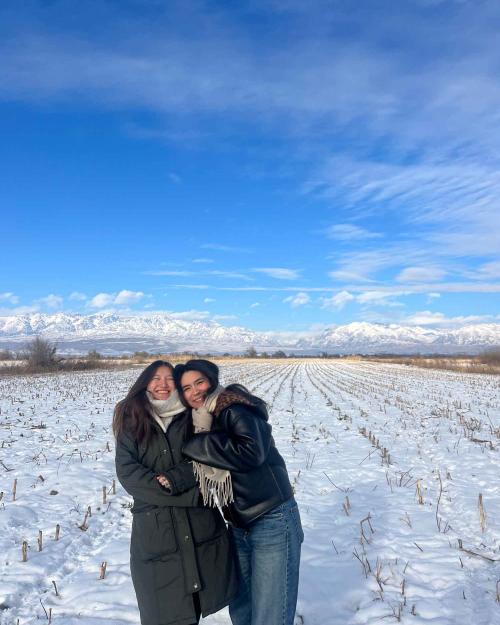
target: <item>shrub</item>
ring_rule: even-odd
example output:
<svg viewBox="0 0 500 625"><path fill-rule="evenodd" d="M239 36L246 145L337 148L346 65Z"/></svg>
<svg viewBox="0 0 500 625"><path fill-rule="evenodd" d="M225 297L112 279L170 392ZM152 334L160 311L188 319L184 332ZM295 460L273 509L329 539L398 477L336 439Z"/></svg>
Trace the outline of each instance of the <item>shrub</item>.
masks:
<svg viewBox="0 0 500 625"><path fill-rule="evenodd" d="M57 347L47 340L40 337L37 337L28 343L22 356L27 362L27 368L30 371L45 370L50 370L57 369L61 360L57 355Z"/></svg>

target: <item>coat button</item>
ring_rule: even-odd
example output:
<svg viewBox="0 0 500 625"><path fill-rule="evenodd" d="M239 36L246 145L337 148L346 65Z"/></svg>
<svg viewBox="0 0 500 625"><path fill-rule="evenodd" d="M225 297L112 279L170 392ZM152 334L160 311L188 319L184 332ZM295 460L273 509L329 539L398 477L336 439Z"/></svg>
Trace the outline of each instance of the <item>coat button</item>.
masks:
<svg viewBox="0 0 500 625"><path fill-rule="evenodd" d="M193 589L196 590L198 590L199 586L198 583L194 583L193 585Z"/></svg>
<svg viewBox="0 0 500 625"><path fill-rule="evenodd" d="M185 535L184 537L184 541L187 542L188 542L190 538L189 535Z"/></svg>

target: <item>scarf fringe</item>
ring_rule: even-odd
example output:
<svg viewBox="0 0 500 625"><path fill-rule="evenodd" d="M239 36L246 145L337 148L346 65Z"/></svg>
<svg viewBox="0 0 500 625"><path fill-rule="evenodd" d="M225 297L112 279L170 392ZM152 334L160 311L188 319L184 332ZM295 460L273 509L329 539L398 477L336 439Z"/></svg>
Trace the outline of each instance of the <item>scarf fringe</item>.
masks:
<svg viewBox="0 0 500 625"><path fill-rule="evenodd" d="M234 501L231 476L228 471L215 469L215 471L220 471L220 477L208 477L205 472L206 466L198 462L194 461L193 466L194 473L199 485L200 491L203 497L204 505L211 507L223 507Z"/></svg>

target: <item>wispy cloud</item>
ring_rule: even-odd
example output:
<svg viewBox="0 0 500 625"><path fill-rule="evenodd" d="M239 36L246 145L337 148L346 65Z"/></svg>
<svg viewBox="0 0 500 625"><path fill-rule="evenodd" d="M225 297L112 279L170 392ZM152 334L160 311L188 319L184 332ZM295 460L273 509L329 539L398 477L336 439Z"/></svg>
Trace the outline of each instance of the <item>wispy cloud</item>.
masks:
<svg viewBox="0 0 500 625"><path fill-rule="evenodd" d="M18 296L11 292L3 292L5 293L0 293L0 302L8 303L13 305L18 304L20 300Z"/></svg>
<svg viewBox="0 0 500 625"><path fill-rule="evenodd" d="M428 282L437 281L443 279L447 272L437 267L408 267L401 271L395 279L399 282Z"/></svg>
<svg viewBox="0 0 500 625"><path fill-rule="evenodd" d="M342 310L348 302L352 301L356 298L352 294L344 290L328 298L320 298L321 303L321 307L325 309L336 310Z"/></svg>
<svg viewBox="0 0 500 625"><path fill-rule="evenodd" d="M377 232L373 232L359 226L352 224L336 224L329 227L325 230L325 233L329 238L341 241L348 241L372 239L380 238L384 234Z"/></svg>
<svg viewBox="0 0 500 625"><path fill-rule="evenodd" d="M46 296L37 300L36 303L49 308L53 309L60 308L64 302L63 297L54 294L50 294Z"/></svg>
<svg viewBox="0 0 500 625"><path fill-rule="evenodd" d="M297 308L309 303L311 300L310 296L304 292L300 292L295 295L284 298L283 302L289 303L292 308Z"/></svg>
<svg viewBox="0 0 500 625"><path fill-rule="evenodd" d="M144 272L146 275L178 277L196 277L209 276L221 278L225 278L252 281L253 278L241 272L226 270L214 270L201 270L197 271L185 270L155 270Z"/></svg>
<svg viewBox="0 0 500 625"><path fill-rule="evenodd" d="M301 271L287 268L273 267L266 268L254 268L253 271L264 274L270 277L281 280L294 280L300 278L300 272Z"/></svg>
<svg viewBox="0 0 500 625"><path fill-rule="evenodd" d="M83 293L78 291L73 291L67 298L71 301L78 301L82 302L87 300L87 296Z"/></svg>
<svg viewBox="0 0 500 625"><path fill-rule="evenodd" d="M403 322L410 325L425 326L461 326L470 324L485 323L495 321L495 317L492 315L475 315L448 317L442 312L420 311L404 318Z"/></svg>
<svg viewBox="0 0 500 625"><path fill-rule="evenodd" d="M248 248L244 247L231 246L220 244L206 243L199 246L203 249L213 250L217 251L235 253L243 253L247 254L252 252L252 250Z"/></svg>

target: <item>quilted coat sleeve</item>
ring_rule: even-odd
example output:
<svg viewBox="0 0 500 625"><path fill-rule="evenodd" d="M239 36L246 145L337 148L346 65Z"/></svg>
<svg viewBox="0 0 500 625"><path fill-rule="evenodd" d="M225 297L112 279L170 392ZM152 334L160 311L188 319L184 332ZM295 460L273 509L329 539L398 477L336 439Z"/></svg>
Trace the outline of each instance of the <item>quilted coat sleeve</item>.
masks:
<svg viewBox="0 0 500 625"><path fill-rule="evenodd" d="M116 456L115 460L117 477L126 491L136 499L145 503L161 507L171 506L184 507L199 507L199 489L195 485L181 493L177 494L174 490L170 493L160 485L156 479L156 475L152 470L140 463L135 440L123 433L116 442Z"/></svg>
<svg viewBox="0 0 500 625"><path fill-rule="evenodd" d="M163 473L165 474L171 485L169 492L172 494L179 494L184 492L197 486L197 481L193 471L192 462L188 460L184 460Z"/></svg>
<svg viewBox="0 0 500 625"><path fill-rule="evenodd" d="M241 404L234 404L223 410L217 419L217 431L196 434L184 444L182 451L188 457L199 462L218 468L241 472L247 472L264 463L268 455L272 441L271 432L271 426L248 406Z"/></svg>

